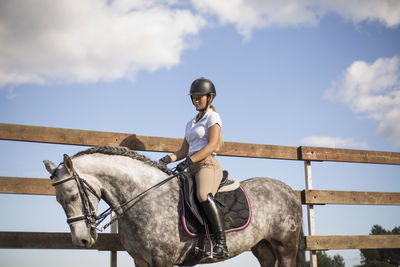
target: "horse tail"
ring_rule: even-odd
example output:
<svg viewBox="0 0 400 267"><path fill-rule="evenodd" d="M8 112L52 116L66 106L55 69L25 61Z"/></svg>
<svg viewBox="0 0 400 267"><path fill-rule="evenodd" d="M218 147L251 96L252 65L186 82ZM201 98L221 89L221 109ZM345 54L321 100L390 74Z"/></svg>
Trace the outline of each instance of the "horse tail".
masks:
<svg viewBox="0 0 400 267"><path fill-rule="evenodd" d="M306 266L305 249L306 244L305 243L305 238L303 230L303 227L301 227L301 231L300 232L298 248L296 260L296 267L304 267Z"/></svg>

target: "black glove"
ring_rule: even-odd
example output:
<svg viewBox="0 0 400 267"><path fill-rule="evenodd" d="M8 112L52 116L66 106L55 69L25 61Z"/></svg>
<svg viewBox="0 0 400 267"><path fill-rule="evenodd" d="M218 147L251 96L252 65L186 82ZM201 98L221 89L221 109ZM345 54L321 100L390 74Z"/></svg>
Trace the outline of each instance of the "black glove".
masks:
<svg viewBox="0 0 400 267"><path fill-rule="evenodd" d="M168 155L165 156L159 160L159 163L165 165L166 165L172 162L171 157Z"/></svg>
<svg viewBox="0 0 400 267"><path fill-rule="evenodd" d="M187 158L176 166L176 171L181 172L182 172L186 169L193 163L191 159L189 158L191 157L185 157Z"/></svg>

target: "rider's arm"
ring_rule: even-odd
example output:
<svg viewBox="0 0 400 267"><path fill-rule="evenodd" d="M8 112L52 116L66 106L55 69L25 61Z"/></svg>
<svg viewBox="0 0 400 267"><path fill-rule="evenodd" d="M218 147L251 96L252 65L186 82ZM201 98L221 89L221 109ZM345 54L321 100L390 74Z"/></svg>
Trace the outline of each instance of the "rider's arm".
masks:
<svg viewBox="0 0 400 267"><path fill-rule="evenodd" d="M183 141L180 149L174 153L170 155L171 161L172 162L178 161L186 157L188 153L189 147L189 145L185 138Z"/></svg>

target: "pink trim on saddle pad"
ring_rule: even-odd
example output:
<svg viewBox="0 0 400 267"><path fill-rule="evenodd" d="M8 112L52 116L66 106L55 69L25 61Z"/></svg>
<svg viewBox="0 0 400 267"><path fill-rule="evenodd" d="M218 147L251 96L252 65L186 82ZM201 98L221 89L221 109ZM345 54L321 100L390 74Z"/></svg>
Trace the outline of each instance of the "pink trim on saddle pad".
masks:
<svg viewBox="0 0 400 267"><path fill-rule="evenodd" d="M244 188L240 185L240 187L244 194L246 198L249 209L249 217L246 223L242 226L237 228L233 228L225 231L226 233L244 230L244 229L248 227L251 222L252 216L252 210L250 200ZM198 235L193 233L188 229L186 222L185 215L185 211L183 193L180 187L180 193L181 213L182 224L184 229L186 233L192 237L196 237Z"/></svg>
<svg viewBox="0 0 400 267"><path fill-rule="evenodd" d="M191 233L187 227L186 222L185 216L184 199L183 193L181 188L179 188L180 196L181 211L181 215L182 223L184 229L186 233L192 237L194 237L197 235L192 233Z"/></svg>

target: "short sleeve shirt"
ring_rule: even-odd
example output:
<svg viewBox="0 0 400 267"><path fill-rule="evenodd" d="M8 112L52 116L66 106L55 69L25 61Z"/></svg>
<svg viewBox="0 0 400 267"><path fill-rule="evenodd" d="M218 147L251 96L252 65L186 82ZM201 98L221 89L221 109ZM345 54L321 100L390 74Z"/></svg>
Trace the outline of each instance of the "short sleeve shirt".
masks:
<svg viewBox="0 0 400 267"><path fill-rule="evenodd" d="M203 117L196 123L196 117L189 121L186 126L185 134L185 138L189 145L188 157L201 149L208 144L208 129L215 124L219 124L222 128L222 122L219 114L211 109L209 109Z"/></svg>

